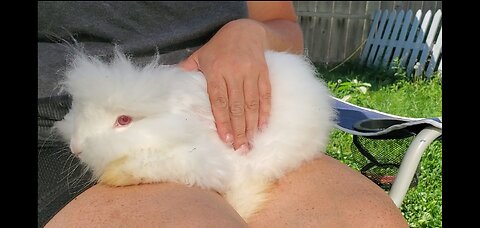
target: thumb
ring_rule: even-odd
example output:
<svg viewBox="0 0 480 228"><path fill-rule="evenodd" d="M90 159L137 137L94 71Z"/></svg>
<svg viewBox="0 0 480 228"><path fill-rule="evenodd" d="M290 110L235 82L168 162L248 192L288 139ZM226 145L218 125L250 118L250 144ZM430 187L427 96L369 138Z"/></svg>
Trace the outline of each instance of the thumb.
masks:
<svg viewBox="0 0 480 228"><path fill-rule="evenodd" d="M195 52L186 59L182 61L178 64L179 66L180 67L187 71L198 71L199 69L198 61L197 59L196 52Z"/></svg>

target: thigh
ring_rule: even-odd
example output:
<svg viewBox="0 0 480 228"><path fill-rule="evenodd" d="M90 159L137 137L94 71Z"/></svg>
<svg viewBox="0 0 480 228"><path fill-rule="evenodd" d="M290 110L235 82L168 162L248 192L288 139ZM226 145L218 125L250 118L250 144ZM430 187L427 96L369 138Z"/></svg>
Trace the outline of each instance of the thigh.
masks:
<svg viewBox="0 0 480 228"><path fill-rule="evenodd" d="M408 227L408 226L400 211L385 192L361 174L329 156L325 155L320 158L304 165L299 169L283 177L272 189L269 201L265 204L263 209L256 214L248 221L250 227L378 227L382 226L389 227Z"/></svg>
<svg viewBox="0 0 480 228"><path fill-rule="evenodd" d="M269 201L265 204L263 209L247 221L250 227L374 227L383 225L387 227L407 227L406 222L399 211L385 192L362 175L334 159L327 156L308 163L297 170L285 176L272 188ZM100 185L96 185L81 194L66 206L48 223L46 227L135 226L152 227L158 226L167 227L245 227L246 223L220 195L214 192L171 183L163 183L113 188Z"/></svg>
<svg viewBox="0 0 480 228"><path fill-rule="evenodd" d="M163 183L159 184L150 184L122 187L111 187L100 185L96 185L84 192L68 204L50 220L46 227L246 227L247 225L228 203L218 194L214 192L172 183Z"/></svg>

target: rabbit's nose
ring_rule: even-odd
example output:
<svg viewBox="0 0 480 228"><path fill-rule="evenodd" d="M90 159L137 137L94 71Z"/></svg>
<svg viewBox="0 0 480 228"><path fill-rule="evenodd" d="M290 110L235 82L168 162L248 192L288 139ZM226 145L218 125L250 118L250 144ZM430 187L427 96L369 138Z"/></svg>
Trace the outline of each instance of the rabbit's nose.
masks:
<svg viewBox="0 0 480 228"><path fill-rule="evenodd" d="M79 156L77 155L81 154L81 150L78 143L76 142L74 142L76 141L72 139L70 142L70 149L75 156Z"/></svg>

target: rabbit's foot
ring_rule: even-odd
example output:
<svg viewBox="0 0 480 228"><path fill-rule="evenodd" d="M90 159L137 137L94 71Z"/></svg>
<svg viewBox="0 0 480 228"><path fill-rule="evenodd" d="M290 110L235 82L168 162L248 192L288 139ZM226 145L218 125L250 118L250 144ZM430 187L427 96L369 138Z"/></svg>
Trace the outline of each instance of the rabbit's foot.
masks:
<svg viewBox="0 0 480 228"><path fill-rule="evenodd" d="M124 156L111 162L106 166L104 173L100 177L98 182L102 184L113 186L123 186L140 184L142 179L135 178L132 174L125 170L125 164L128 160L128 156Z"/></svg>

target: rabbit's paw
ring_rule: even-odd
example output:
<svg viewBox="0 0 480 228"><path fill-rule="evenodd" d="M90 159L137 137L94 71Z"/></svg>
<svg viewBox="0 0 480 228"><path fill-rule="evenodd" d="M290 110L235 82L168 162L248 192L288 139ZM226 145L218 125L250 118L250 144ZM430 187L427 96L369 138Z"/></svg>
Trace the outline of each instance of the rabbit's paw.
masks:
<svg viewBox="0 0 480 228"><path fill-rule="evenodd" d="M135 177L130 173L123 168L128 159L127 155L120 158L113 161L108 164L103 173L100 177L98 182L102 184L113 186L123 186L141 184L141 179Z"/></svg>

